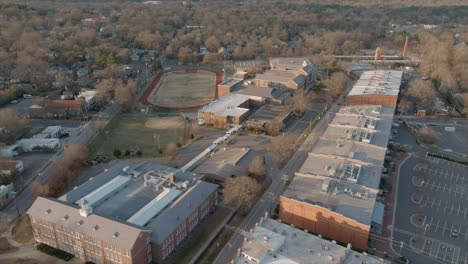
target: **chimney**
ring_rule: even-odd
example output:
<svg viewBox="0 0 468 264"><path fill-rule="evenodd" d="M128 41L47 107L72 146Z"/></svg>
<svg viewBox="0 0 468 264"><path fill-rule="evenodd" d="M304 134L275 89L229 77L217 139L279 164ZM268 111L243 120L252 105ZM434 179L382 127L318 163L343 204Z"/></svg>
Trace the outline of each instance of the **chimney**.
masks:
<svg viewBox="0 0 468 264"><path fill-rule="evenodd" d="M402 53L403 58L407 57L408 50L409 44L409 40L410 42L409 36L406 36L405 45L404 43L403 55Z"/></svg>
<svg viewBox="0 0 468 264"><path fill-rule="evenodd" d="M172 172L169 176L169 181L172 183L174 183L176 180L175 174L173 173Z"/></svg>
<svg viewBox="0 0 468 264"><path fill-rule="evenodd" d="M382 54L381 48L379 47L377 47L375 51L375 55L374 60L376 61L381 60Z"/></svg>

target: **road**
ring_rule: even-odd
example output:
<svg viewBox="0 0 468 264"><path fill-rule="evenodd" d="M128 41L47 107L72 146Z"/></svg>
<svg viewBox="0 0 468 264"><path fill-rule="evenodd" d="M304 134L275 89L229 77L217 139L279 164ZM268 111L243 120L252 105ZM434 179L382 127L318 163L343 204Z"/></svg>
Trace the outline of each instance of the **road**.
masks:
<svg viewBox="0 0 468 264"><path fill-rule="evenodd" d="M239 227L239 231L234 233L232 237L220 252L214 262L216 264L221 264L230 263L235 257L244 240L242 233L250 231L255 225L268 211L270 215L278 203L280 195L284 192L288 184L292 179L295 173L300 167L307 157L308 153L318 141L320 136L324 133L330 121L334 118L335 114L339 109L339 104L343 103L344 97L352 87L353 83L349 81L346 89L325 115L319 121L310 134L299 148L284 166L282 170L279 170L268 154L266 158L266 167L271 169L267 171L267 175L272 180L271 184L256 204L251 210Z"/></svg>
<svg viewBox="0 0 468 264"><path fill-rule="evenodd" d="M30 181L26 183L25 189L8 205L0 211L0 224L6 224L10 222L20 215L24 214L36 198L32 190L32 183L34 179L41 183L45 183L55 168L53 164L60 160L63 149L62 147L39 171L36 177L31 177ZM112 102L111 102L88 122L76 130L70 135L69 144L79 144L86 145L90 143L94 137L98 134L99 130L98 128L107 125L120 111L120 107ZM146 72L141 74L141 76L138 80L137 85L137 94L135 97L135 102L140 98L141 94L145 89L140 89L147 85L149 78L149 73Z"/></svg>

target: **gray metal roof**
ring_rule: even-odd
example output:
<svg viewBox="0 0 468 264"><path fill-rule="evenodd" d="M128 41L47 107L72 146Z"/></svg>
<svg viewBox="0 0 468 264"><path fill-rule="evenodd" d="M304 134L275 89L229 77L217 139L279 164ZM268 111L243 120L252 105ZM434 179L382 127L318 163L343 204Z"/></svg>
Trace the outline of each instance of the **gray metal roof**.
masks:
<svg viewBox="0 0 468 264"><path fill-rule="evenodd" d="M42 197L38 197L29 209L27 213L33 217L45 220L81 233L110 243L120 248L131 249L139 237L140 233L146 231L137 227L106 218L102 216L94 214L91 214L86 217L80 215L78 207L63 202L58 200Z"/></svg>
<svg viewBox="0 0 468 264"><path fill-rule="evenodd" d="M154 243L159 244L163 243L174 231L178 226L196 210L198 210L198 206L210 196L214 192L216 192L218 186L214 184L201 181L188 190L176 201L156 218L148 223L145 228L153 230L151 241Z"/></svg>

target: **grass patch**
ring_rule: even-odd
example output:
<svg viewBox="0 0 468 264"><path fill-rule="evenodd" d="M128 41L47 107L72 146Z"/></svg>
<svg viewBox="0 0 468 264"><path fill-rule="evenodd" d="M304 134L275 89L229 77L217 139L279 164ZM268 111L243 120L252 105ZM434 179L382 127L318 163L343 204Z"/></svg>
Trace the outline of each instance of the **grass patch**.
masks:
<svg viewBox="0 0 468 264"><path fill-rule="evenodd" d="M8 242L7 238L3 237L1 237L0 240L0 253L4 254L5 253L9 253L14 252L18 250L19 249L15 247Z"/></svg>
<svg viewBox="0 0 468 264"><path fill-rule="evenodd" d="M36 247L37 249L38 250L48 255L56 257L63 260L68 261L70 260L75 256L64 251L51 247L48 245L41 243Z"/></svg>
<svg viewBox="0 0 468 264"><path fill-rule="evenodd" d="M169 72L168 74L164 75L160 82L160 87L155 95L151 96L151 100L158 105L174 107L175 106L188 106L204 104L210 102L214 95L215 89L215 80L216 76L214 73L206 71L199 71L197 72Z"/></svg>
<svg viewBox="0 0 468 264"><path fill-rule="evenodd" d="M224 246L225 246L234 233L234 232L228 229L224 228L213 241L208 248L200 257L197 261L198 264L212 264L215 259Z"/></svg>
<svg viewBox="0 0 468 264"><path fill-rule="evenodd" d="M124 154L127 149L135 151L141 151L143 157L152 157L161 156L158 149L157 136L159 135L160 148L164 150L165 146L170 142L178 143L182 141L184 130L184 122L182 117L178 117L166 116L168 117L153 116L123 115L115 118L107 125L91 143L88 147L90 156L93 156L98 154L107 156L110 159L115 158L113 154L116 149L120 150L122 154L122 158L126 158Z"/></svg>
<svg viewBox="0 0 468 264"><path fill-rule="evenodd" d="M33 234L30 219L27 215L24 215L16 222L12 229L12 236L15 241L19 243L24 244L30 242L33 238Z"/></svg>
<svg viewBox="0 0 468 264"><path fill-rule="evenodd" d="M195 256L215 230L231 212L229 208L221 207L216 210L214 214L209 217L201 226L197 227L189 239L182 248L172 260L170 260L170 263L189 263L191 259Z"/></svg>

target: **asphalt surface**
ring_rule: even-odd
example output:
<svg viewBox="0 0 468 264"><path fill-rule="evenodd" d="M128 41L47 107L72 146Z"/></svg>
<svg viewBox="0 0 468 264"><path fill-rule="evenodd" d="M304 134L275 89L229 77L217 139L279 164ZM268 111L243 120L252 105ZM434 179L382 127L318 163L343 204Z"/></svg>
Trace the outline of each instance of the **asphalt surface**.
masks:
<svg viewBox="0 0 468 264"><path fill-rule="evenodd" d="M338 100L319 121L303 143L286 164L280 171L272 160L270 156L266 156L266 167L270 168L267 172L267 176L271 178L272 183L246 217L239 227L237 232L235 232L228 242L219 253L213 263L220 264L230 263L235 257L244 240L243 234L253 228L258 221L267 213L271 214L278 203L279 197L285 190L288 184L307 157L308 153L318 141L320 136L324 133L329 122L333 119L335 114L339 109L339 104L343 103L344 97L352 87L353 83L349 81L347 89Z"/></svg>
<svg viewBox="0 0 468 264"><path fill-rule="evenodd" d="M426 153L435 147L416 144L414 137L405 129L401 129L395 141L413 146L413 151L398 169L398 184L396 206L392 230L391 247L396 255L405 257L413 263L453 263L468 264L468 167L438 159L426 158ZM454 120L436 121L442 125L453 124Z"/></svg>

